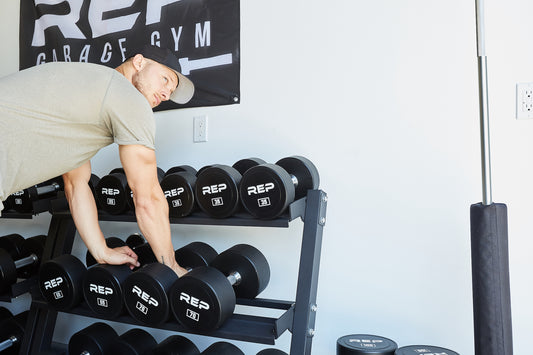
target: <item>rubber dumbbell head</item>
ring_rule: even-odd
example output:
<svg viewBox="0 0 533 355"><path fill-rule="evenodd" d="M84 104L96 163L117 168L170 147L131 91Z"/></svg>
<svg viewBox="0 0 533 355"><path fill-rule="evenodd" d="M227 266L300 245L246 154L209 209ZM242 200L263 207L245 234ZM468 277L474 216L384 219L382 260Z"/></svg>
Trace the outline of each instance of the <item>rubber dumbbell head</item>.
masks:
<svg viewBox="0 0 533 355"><path fill-rule="evenodd" d="M102 355L110 354L112 345L119 339L118 335L114 329L108 324L101 322L97 322L73 334L70 339L68 345L68 350L69 354L79 354Z"/></svg>
<svg viewBox="0 0 533 355"><path fill-rule="evenodd" d="M226 342L216 342L211 345L207 348L200 354L205 355L244 355L244 352L241 350L236 346L230 343Z"/></svg>
<svg viewBox="0 0 533 355"><path fill-rule="evenodd" d="M297 156L280 159L276 164L263 164L250 168L243 176L240 186L240 193L241 201L245 209L252 215L257 218L266 219L271 219L279 216L285 211L289 204L295 200L306 196L308 190L313 189L317 189L319 185L319 176L318 171L314 164L305 157Z"/></svg>
<svg viewBox="0 0 533 355"><path fill-rule="evenodd" d="M178 165L180 166L176 166L169 168L165 174L165 176L175 173L180 172L185 172L189 173L193 175L197 175L198 171L193 167L189 165Z"/></svg>
<svg viewBox="0 0 533 355"><path fill-rule="evenodd" d="M39 285L40 291L43 297L54 309L62 311L68 310L79 304L83 296L82 288L81 286L87 270L83 262L73 255L67 254L63 254L53 259L43 262L39 271Z"/></svg>
<svg viewBox="0 0 533 355"><path fill-rule="evenodd" d="M255 166L266 163L267 162L260 158L251 157L253 158L245 158L238 161L231 166L234 168L242 175L249 169Z"/></svg>
<svg viewBox="0 0 533 355"><path fill-rule="evenodd" d="M113 170L107 175L101 178L98 183L96 189L99 206L105 211L111 214L120 214L124 212L128 209L127 199L126 195L127 179L123 169L121 167Z"/></svg>
<svg viewBox="0 0 533 355"><path fill-rule="evenodd" d="M378 355L394 355L398 347L396 343L392 340L384 337L366 334L354 334L340 337L337 341L336 350L336 355L363 355L367 354Z"/></svg>
<svg viewBox="0 0 533 355"><path fill-rule="evenodd" d="M24 334L25 328L29 313L29 310L24 312L20 313L13 317L0 322L0 353L5 354L19 354L20 348Z"/></svg>
<svg viewBox="0 0 533 355"><path fill-rule="evenodd" d="M190 214L195 210L196 206L195 188L196 184L196 175L187 171L177 171L172 173L167 173L160 183L169 207L169 216L172 217L179 218L184 217Z"/></svg>
<svg viewBox="0 0 533 355"><path fill-rule="evenodd" d="M210 216L216 218L225 218L234 214L239 209L239 192L238 187L241 180L242 176L235 168L225 165L213 165L202 170L198 174L195 187L195 195L199 208Z"/></svg>
<svg viewBox="0 0 533 355"><path fill-rule="evenodd" d="M277 349L269 348L270 349L265 349L258 352L256 355L288 355L287 353Z"/></svg>
<svg viewBox="0 0 533 355"><path fill-rule="evenodd" d="M264 255L251 245L239 244L222 253L213 260L210 267L201 267L194 269L177 280L172 287L169 295L173 314L180 323L191 329L206 331L217 329L232 315L236 304L236 297L251 298L255 297L266 288L270 277L270 269Z"/></svg>
<svg viewBox="0 0 533 355"><path fill-rule="evenodd" d="M110 354L131 355L141 355L150 354L153 349L157 346L157 342L154 337L144 330L136 328L129 330L121 335L120 335L119 339L112 344Z"/></svg>
<svg viewBox="0 0 533 355"><path fill-rule="evenodd" d="M41 258L44 245L44 236L37 236L23 241L23 251L21 254L21 258L14 260L9 253L2 249L0 249L0 292L4 292L17 281L17 277L23 275L23 271L17 271L24 268L24 275L29 275L37 270ZM24 245L26 245L26 255L24 252Z"/></svg>
<svg viewBox="0 0 533 355"><path fill-rule="evenodd" d="M395 355L432 355L436 354L441 355L458 355L460 354L449 349L444 348L436 346L424 345L412 345L408 346L401 347L395 351Z"/></svg>
<svg viewBox="0 0 533 355"><path fill-rule="evenodd" d="M0 237L0 249L2 249L9 253L13 259L17 259L21 257L22 253L22 245L25 239L21 235L17 234L11 234Z"/></svg>
<svg viewBox="0 0 533 355"><path fill-rule="evenodd" d="M200 352L196 345L190 340L183 336L178 335L174 335L167 338L157 345L152 351L152 355L199 355Z"/></svg>

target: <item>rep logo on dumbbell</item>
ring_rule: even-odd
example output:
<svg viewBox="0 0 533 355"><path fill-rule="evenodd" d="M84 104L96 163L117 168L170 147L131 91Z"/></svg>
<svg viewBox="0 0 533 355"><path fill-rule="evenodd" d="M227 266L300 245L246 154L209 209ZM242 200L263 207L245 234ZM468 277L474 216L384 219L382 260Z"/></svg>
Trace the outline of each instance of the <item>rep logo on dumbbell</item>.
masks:
<svg viewBox="0 0 533 355"><path fill-rule="evenodd" d="M261 252L251 245L239 244L223 252L215 258L209 267L201 267L194 269L174 282L170 291L170 300L172 312L177 320L183 325L191 329L205 331L217 329L233 314L237 297L244 298L254 298L267 287L270 277L270 270L267 260Z"/></svg>

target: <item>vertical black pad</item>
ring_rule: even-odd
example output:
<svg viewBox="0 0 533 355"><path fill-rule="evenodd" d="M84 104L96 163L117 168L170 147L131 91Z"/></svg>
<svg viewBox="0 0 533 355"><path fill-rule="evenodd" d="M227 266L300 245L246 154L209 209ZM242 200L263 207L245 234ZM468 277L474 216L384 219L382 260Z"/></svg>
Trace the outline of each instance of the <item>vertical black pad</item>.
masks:
<svg viewBox="0 0 533 355"><path fill-rule="evenodd" d="M474 320L475 351L476 355L509 355L513 354L512 343L512 334L509 273L508 239L507 208L505 204L498 204L484 205L480 203L471 206L470 210L473 298Z"/></svg>

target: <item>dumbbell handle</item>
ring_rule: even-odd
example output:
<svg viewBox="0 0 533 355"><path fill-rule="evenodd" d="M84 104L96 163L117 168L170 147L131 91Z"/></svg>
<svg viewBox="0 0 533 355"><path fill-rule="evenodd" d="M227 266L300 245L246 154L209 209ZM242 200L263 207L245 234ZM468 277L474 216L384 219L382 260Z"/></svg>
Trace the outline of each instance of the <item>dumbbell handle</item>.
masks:
<svg viewBox="0 0 533 355"><path fill-rule="evenodd" d="M18 342L18 338L15 336L11 336L6 340L1 342L0 345L0 352L9 348L13 346L14 343Z"/></svg>
<svg viewBox="0 0 533 355"><path fill-rule="evenodd" d="M231 272L227 277L228 280L232 286L236 286L239 285L242 280L242 276L237 272Z"/></svg>
<svg viewBox="0 0 533 355"><path fill-rule="evenodd" d="M28 256L14 261L15 267L17 269L18 269L25 266L30 265L38 261L39 259L37 255L36 254L32 254Z"/></svg>

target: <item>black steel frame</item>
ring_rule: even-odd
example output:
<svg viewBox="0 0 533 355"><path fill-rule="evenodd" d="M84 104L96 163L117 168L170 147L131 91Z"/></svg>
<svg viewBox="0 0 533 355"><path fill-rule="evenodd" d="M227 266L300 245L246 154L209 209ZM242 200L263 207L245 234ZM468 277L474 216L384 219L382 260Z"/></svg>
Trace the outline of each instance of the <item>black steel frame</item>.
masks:
<svg viewBox="0 0 533 355"><path fill-rule="evenodd" d="M235 314L220 328L214 331L204 333L191 331L171 320L156 328L167 330L251 342L274 345L277 338L287 330L292 333L290 353L294 355L310 355L314 332L317 307L316 302L322 238L326 218L327 196L323 190L310 190L306 198L293 202L284 216L273 220L260 220L241 214L225 219L213 219L199 212L185 218L175 219L171 218L171 224L182 224L273 227L288 227L290 221L300 217L304 221L296 297L296 301L287 301L267 299L237 300L238 305L281 310L282 314L278 317L262 317L253 315ZM37 354L52 353L55 345L51 342L58 312L50 307L42 298L36 284L33 282L31 307L25 334L21 348L22 354ZM51 210L52 216L42 261L71 252L76 231L72 218L62 203L52 204ZM118 216L113 216L100 211L99 219L104 221L135 222L135 217L132 213ZM101 319L106 319L92 313L83 302L68 313ZM145 326L128 316L124 315L112 321Z"/></svg>

